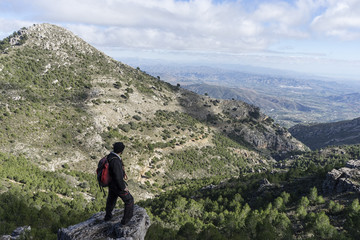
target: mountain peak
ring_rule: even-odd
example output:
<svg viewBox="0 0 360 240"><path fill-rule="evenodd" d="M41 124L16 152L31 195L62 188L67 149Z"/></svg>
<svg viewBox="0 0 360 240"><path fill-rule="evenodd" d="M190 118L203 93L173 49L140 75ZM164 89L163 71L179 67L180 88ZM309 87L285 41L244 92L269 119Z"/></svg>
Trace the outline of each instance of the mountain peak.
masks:
<svg viewBox="0 0 360 240"><path fill-rule="evenodd" d="M47 50L58 51L62 49L73 50L77 50L85 54L89 53L93 53L96 49L74 34L70 31L64 28L52 24L46 23L40 24L35 24L26 29L23 29L18 32L21 34L26 34L28 39L26 44L33 44L38 47L41 47Z"/></svg>

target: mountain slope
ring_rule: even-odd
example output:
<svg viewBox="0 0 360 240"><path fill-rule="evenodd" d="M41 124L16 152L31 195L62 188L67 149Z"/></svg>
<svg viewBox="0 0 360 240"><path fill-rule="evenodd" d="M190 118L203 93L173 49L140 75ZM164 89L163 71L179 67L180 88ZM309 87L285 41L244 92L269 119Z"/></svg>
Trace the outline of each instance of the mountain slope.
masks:
<svg viewBox="0 0 360 240"><path fill-rule="evenodd" d="M40 24L23 29L12 36L3 40L1 45L3 52L0 56L0 84L3 90L1 97L1 151L16 154L24 154L44 168L54 170L64 167L90 172L96 168L97 160L107 153L114 141L124 141L127 147L124 154L125 164L132 180L130 184L146 198L149 191L159 191L158 186L164 182L186 177L195 178L212 175L236 175L240 172L271 167L273 161L270 155L285 151L294 151L306 149L304 145L292 138L286 130L274 123L272 119L261 113L257 107L238 101L212 99L166 83L145 73L139 69L134 69L103 54L67 30L50 24Z"/></svg>
<svg viewBox="0 0 360 240"><path fill-rule="evenodd" d="M360 144L360 118L356 118L356 119L331 123L326 123L310 125L296 125L289 129L292 135L304 143L312 149L317 149L332 145L339 145Z"/></svg>

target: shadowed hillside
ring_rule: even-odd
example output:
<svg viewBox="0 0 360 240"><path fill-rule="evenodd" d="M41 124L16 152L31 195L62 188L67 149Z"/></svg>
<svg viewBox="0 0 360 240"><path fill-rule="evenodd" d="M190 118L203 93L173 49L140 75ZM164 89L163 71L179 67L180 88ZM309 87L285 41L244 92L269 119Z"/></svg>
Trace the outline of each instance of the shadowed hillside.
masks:
<svg viewBox="0 0 360 240"><path fill-rule="evenodd" d="M360 118L356 118L356 119L331 123L327 123L308 125L296 125L288 130L292 133L292 135L304 143L312 149L317 149L332 145L339 145L360 144Z"/></svg>

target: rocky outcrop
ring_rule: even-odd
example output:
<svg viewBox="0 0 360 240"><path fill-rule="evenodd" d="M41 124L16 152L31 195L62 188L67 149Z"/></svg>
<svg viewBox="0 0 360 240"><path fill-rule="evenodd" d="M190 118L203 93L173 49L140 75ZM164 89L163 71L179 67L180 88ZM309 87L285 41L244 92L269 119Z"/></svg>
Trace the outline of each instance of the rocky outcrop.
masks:
<svg viewBox="0 0 360 240"><path fill-rule="evenodd" d="M274 188L275 186L275 185L271 183L268 179L265 178L263 179L259 182L259 187L257 191L257 195L259 193L263 193Z"/></svg>
<svg viewBox="0 0 360 240"><path fill-rule="evenodd" d="M340 170L334 169L327 173L327 177L323 184L323 191L328 194L334 193L338 193L351 191L360 193L360 160L351 160L347 162L345 167L338 169Z"/></svg>
<svg viewBox="0 0 360 240"><path fill-rule="evenodd" d="M22 226L24 227L19 227L14 230L11 234L12 235L6 235L0 236L0 240L11 240L26 239L27 234L29 234L31 230L31 227L29 226Z"/></svg>
<svg viewBox="0 0 360 240"><path fill-rule="evenodd" d="M180 104L189 115L201 121L205 121L218 128L232 139L242 144L261 151L278 152L304 151L308 149L303 143L292 137L290 133L284 128L274 123L274 121L266 115L262 113L258 107L240 101L228 100L217 100L195 94L186 90L181 89L178 100Z"/></svg>
<svg viewBox="0 0 360 240"><path fill-rule="evenodd" d="M111 221L104 222L105 212L100 212L95 214L89 219L81 223L71 226L67 228L63 228L58 231L58 240L92 239L102 239L133 240L140 240L144 239L147 231L150 225L150 219L146 212L146 210L136 205L134 207L134 215L130 222L125 226L120 223L123 215L123 209L117 209L113 211L113 217Z"/></svg>

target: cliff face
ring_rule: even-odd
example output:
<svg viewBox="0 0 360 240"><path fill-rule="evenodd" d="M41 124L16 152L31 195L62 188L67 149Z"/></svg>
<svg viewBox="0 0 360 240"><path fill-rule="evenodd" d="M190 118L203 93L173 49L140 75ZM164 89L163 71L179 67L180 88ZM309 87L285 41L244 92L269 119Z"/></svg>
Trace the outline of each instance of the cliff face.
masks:
<svg viewBox="0 0 360 240"><path fill-rule="evenodd" d="M123 209L115 209L113 212L113 217L111 221L106 222L103 220L106 212L100 212L95 214L89 219L84 222L71 226L67 228L63 228L58 231L58 240L92 239L105 239L136 240L140 240L144 239L147 231L150 225L150 219L146 212L146 210L136 205L135 204L134 211L134 216L128 224L124 226L120 224L123 214Z"/></svg>

